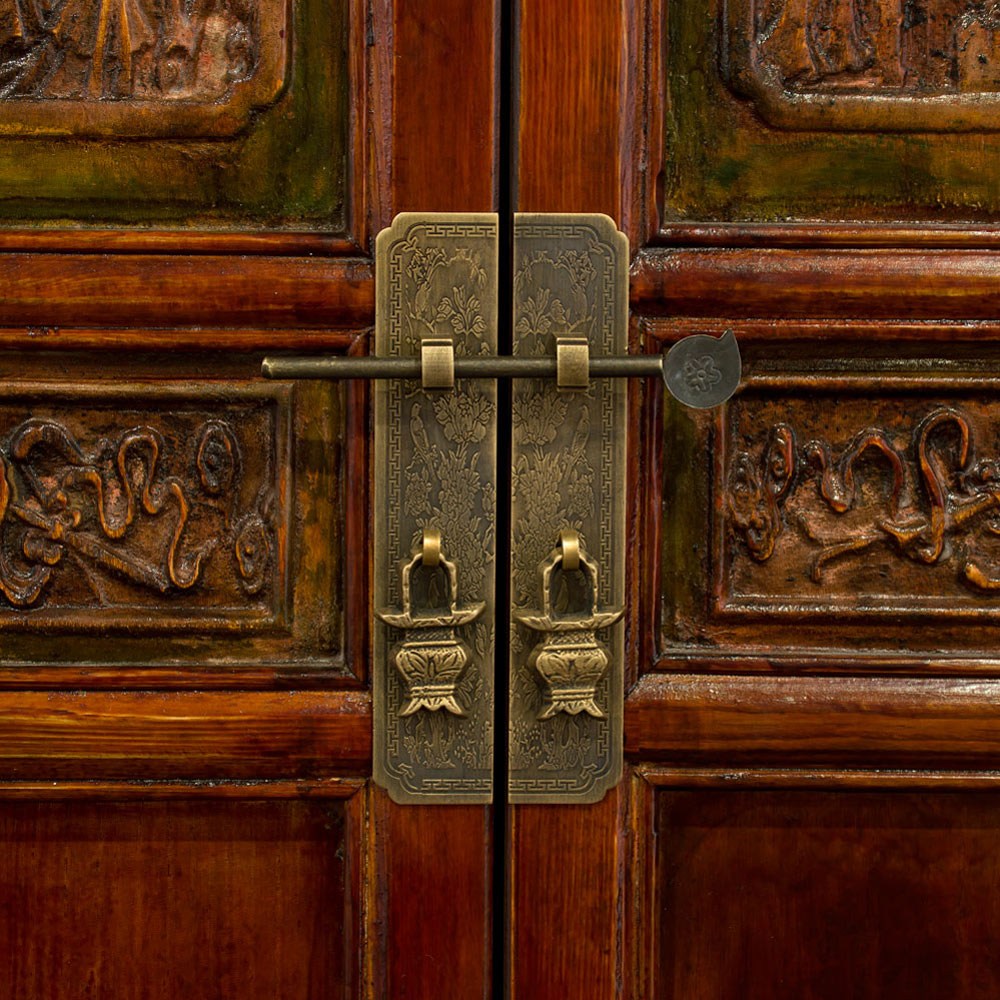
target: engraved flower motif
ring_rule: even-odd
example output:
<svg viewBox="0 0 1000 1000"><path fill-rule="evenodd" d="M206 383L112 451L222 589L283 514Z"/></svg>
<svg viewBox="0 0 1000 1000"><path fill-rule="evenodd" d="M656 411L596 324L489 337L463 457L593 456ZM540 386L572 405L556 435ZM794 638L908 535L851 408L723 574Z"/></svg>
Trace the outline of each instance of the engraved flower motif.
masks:
<svg viewBox="0 0 1000 1000"><path fill-rule="evenodd" d="M697 359L690 359L684 364L683 373L686 382L689 388L697 392L705 392L722 380L722 374L713 358L709 354Z"/></svg>
<svg viewBox="0 0 1000 1000"><path fill-rule="evenodd" d="M418 286L426 284L437 267L446 263L446 253L441 247L431 247L427 248L411 243L404 246L404 249L409 249L411 253L405 269L407 276Z"/></svg>
<svg viewBox="0 0 1000 1000"><path fill-rule="evenodd" d="M597 276L589 253L581 250L567 250L560 253L556 263L568 271L572 282L577 288L584 289Z"/></svg>
<svg viewBox="0 0 1000 1000"><path fill-rule="evenodd" d="M438 304L435 318L437 322L449 322L456 336L478 336L485 332L486 325L480 313L480 301L475 295L469 295L464 286L452 286L452 296L444 296Z"/></svg>
<svg viewBox="0 0 1000 1000"><path fill-rule="evenodd" d="M566 400L550 393L529 395L525 394L516 396L513 401L514 422L523 443L543 446L553 442L559 427L565 418L567 410Z"/></svg>
<svg viewBox="0 0 1000 1000"><path fill-rule="evenodd" d="M436 417L447 439L457 444L478 443L484 439L490 424L493 412L493 403L485 396L478 393L453 392L443 395L434 401L433 405Z"/></svg>
<svg viewBox="0 0 1000 1000"><path fill-rule="evenodd" d="M406 483L404 510L408 515L417 516L429 510L432 487L425 470L422 466L421 469L408 472Z"/></svg>

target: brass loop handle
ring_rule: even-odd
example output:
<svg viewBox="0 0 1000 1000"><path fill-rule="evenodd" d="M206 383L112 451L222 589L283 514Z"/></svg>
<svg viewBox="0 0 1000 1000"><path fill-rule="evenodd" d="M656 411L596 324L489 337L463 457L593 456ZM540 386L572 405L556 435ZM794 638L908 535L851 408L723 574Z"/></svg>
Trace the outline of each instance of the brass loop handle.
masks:
<svg viewBox="0 0 1000 1000"><path fill-rule="evenodd" d="M559 534L559 539L558 543L561 551L561 558L563 571L574 571L580 569L580 543L578 531L572 529L562 529Z"/></svg>
<svg viewBox="0 0 1000 1000"><path fill-rule="evenodd" d="M422 564L427 567L439 567L441 560L441 535L440 530L433 528L423 528L421 539L421 556Z"/></svg>

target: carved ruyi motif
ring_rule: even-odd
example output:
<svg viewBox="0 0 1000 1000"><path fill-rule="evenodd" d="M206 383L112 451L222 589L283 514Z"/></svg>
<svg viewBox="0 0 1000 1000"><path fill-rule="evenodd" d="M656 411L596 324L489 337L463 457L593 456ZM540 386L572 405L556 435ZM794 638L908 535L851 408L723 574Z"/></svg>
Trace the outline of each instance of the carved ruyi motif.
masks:
<svg viewBox="0 0 1000 1000"><path fill-rule="evenodd" d="M596 801L619 780L621 765L623 626L616 618L581 627L579 618L568 631L554 630L539 645L538 626L590 607L617 608L624 604L624 555L625 381L595 378L585 389L560 391L553 380L530 379L513 383L511 562L512 600L516 609L511 625L510 760L510 801ZM514 355L555 357L556 336L584 336L594 357L626 353L628 243L605 216L519 215L515 223ZM571 600L575 576L552 566L548 613L538 591L539 566L552 558L553 536L564 528L578 533L581 547L601 558L600 573L591 580L592 592L578 601ZM542 613L530 611L542 600Z"/></svg>
<svg viewBox="0 0 1000 1000"><path fill-rule="evenodd" d="M731 536L751 559L745 564L734 556L730 582L736 591L770 593L776 598L795 593L798 599L830 604L851 593L860 601L869 592L882 603L938 598L967 603L975 594L988 595L1000 589L1000 469L996 422L985 406L960 404L901 408L900 419L835 437L811 437L783 421L762 432L754 443L728 460L725 493ZM831 588L846 574L851 586Z"/></svg>
<svg viewBox="0 0 1000 1000"><path fill-rule="evenodd" d="M395 800L403 802L492 801L495 514L496 496L496 382L459 379L453 389L424 391L417 381L387 381L376 384L374 589L376 609L405 608L405 587L420 582L422 593L410 592L412 626L382 615L374 636L374 774ZM381 356L418 355L423 338L452 339L456 356L496 354L497 223L494 215L403 215L379 236L376 250L377 296L376 352ZM429 573L415 564L412 552L429 529L440 533L457 573ZM418 614L442 619L434 628L422 629ZM398 567L406 563L412 568L405 581ZM402 645L397 647L398 627L406 629Z"/></svg>
<svg viewBox="0 0 1000 1000"><path fill-rule="evenodd" d="M734 0L729 5L729 65L735 85L754 99L758 109L772 124L803 128L905 130L998 128L996 115L1000 105L1000 4L973 0Z"/></svg>
<svg viewBox="0 0 1000 1000"><path fill-rule="evenodd" d="M229 134L247 122L251 110L271 102L283 86L287 46L287 5L285 0L197 0L191 3L155 0L5 0L0 11L0 132L38 133L49 130L82 134Z"/></svg>
<svg viewBox="0 0 1000 1000"><path fill-rule="evenodd" d="M599 590L597 564L581 551L574 560L578 565L572 570L565 565L563 548L559 545L539 567L540 609L535 611L514 610L514 620L544 635L528 657L528 664L538 672L546 687L543 704L537 719L546 720L561 712L571 715L585 713L603 720L608 715L597 703L597 688L610 663L608 651L597 637L597 632L612 625L622 617L624 609L597 609L595 601Z"/></svg>
<svg viewBox="0 0 1000 1000"><path fill-rule="evenodd" d="M76 624L78 619L107 620L104 627L129 627L128 609L141 609L149 622L165 612L179 625L186 611L196 613L210 599L217 608L240 607L266 615L273 599L276 564L276 522L273 454L256 458L248 470L244 457L247 439L271 430L274 418L257 410L241 429L238 416L223 418L186 410L141 413L91 409L80 399L69 403L74 416L35 416L12 425L0 439L0 617L15 619L29 611L52 623Z"/></svg>
<svg viewBox="0 0 1000 1000"><path fill-rule="evenodd" d="M457 567L439 553L430 561L421 550L401 566L402 608L394 611L378 610L376 615L386 624L405 631L403 642L393 651L394 662L406 688L407 703L399 709L399 716L410 716L422 708L434 712L442 709L459 716L467 714L457 701L458 683L470 659L469 650L455 631L478 618L485 609L485 602L480 602L459 607L457 603L458 585ZM415 596L414 577L419 574L426 576L419 597Z"/></svg>

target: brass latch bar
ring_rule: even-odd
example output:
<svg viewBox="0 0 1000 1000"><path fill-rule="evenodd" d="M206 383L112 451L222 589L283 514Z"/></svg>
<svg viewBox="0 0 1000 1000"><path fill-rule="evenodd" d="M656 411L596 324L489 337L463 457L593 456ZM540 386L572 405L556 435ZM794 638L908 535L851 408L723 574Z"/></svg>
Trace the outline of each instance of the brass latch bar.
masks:
<svg viewBox="0 0 1000 1000"><path fill-rule="evenodd" d="M740 382L741 364L739 349L732 331L726 331L719 339L702 333L679 340L666 354L589 357L588 368L589 378L662 378L672 395L687 406L703 409L719 405L732 395ZM262 361L262 374L269 379L362 379L366 380L421 379L426 370L421 357L353 357L307 356L303 357L268 357ZM558 357L477 356L455 358L453 364L454 378L495 379L556 378L560 375Z"/></svg>
<svg viewBox="0 0 1000 1000"><path fill-rule="evenodd" d="M358 379L373 380L396 379L420 379L422 372L420 357L339 357L318 356L314 357L266 357L262 364L263 376L273 379ZM455 378L554 378L558 375L556 357L538 358L493 356L454 359ZM590 357L589 362L589 378L665 377L666 355L634 355L615 357Z"/></svg>

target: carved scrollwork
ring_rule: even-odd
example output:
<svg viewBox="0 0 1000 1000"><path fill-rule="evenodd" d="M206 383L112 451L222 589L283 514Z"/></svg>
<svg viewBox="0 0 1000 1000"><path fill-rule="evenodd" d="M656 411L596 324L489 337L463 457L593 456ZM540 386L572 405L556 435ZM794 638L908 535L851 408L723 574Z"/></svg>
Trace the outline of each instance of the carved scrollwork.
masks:
<svg viewBox="0 0 1000 1000"><path fill-rule="evenodd" d="M163 595L193 589L203 578L204 565L219 548L231 550L236 574L249 595L263 588L273 552L272 497L262 486L255 509L234 514L237 481L241 478L241 460L235 434L225 421L208 420L195 436L193 460L185 473L159 429L146 425L133 426L110 439L103 438L88 452L67 427L53 419L32 418L15 427L0 452L0 590L11 605L24 608L36 604L57 573L75 565L93 579L102 574ZM204 522L213 511L221 522L215 533L205 533Z"/></svg>
<svg viewBox="0 0 1000 1000"><path fill-rule="evenodd" d="M784 423L771 428L759 456L743 450L732 456L727 479L727 503L731 530L758 563L771 559L781 532L795 527L807 541L807 547L793 549L805 556L807 575L814 584L821 583L830 564L880 546L925 567L955 562L959 577L967 587L982 591L1000 590L1000 564L983 558L977 551L979 540L1000 534L1000 463L994 456L979 457L971 418L958 407L935 407L914 425L908 439L893 431L872 426L861 430L840 450L824 439L811 439L799 447L794 431ZM858 478L861 467L868 469L866 494L862 503ZM793 494L796 498L795 511L790 517L787 508ZM830 530L831 514L833 523L844 521L843 530Z"/></svg>

